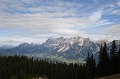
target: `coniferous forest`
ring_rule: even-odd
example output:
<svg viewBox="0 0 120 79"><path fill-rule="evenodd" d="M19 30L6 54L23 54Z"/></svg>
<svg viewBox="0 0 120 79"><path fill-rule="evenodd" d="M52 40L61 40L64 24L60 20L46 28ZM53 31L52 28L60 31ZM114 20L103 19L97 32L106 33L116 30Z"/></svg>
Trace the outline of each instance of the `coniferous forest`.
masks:
<svg viewBox="0 0 120 79"><path fill-rule="evenodd" d="M89 50L88 52L88 56L85 64L75 63L76 64L71 63L67 64L69 63L55 62L31 58L29 58L25 56L16 56L18 55L12 56L0 56L0 79L26 79L31 76L36 76L36 77L41 75L45 75L50 79L91 79L99 77L106 76L114 74L119 74L120 72L120 45L119 47L117 46L116 45L115 41L113 41L109 52L107 49L108 48L105 42L103 46L102 44L99 51L99 62L96 63L93 53L92 55L89 54Z"/></svg>

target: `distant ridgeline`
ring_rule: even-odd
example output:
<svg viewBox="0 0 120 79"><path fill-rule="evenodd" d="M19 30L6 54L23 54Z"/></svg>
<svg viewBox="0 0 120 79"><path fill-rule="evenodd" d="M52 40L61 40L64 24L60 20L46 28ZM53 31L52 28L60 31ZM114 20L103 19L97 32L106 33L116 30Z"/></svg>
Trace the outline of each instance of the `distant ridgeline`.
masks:
<svg viewBox="0 0 120 79"><path fill-rule="evenodd" d="M16 56L18 55L12 56L0 56L0 79L26 79L41 78L40 75L44 75L49 79L92 79L98 77L110 75L115 74L120 74L120 47L116 46L116 44L114 40L111 45L111 47L109 51L107 51L107 47L106 43L100 46L99 55L99 60L97 64L95 61L95 59L93 54L89 54L89 50L87 56L86 63L82 64L78 63L69 63L69 64L61 62L54 62L45 60L41 60L25 57L27 56Z"/></svg>
<svg viewBox="0 0 120 79"><path fill-rule="evenodd" d="M104 42L107 42L107 49L108 53L110 53L110 49L111 49L112 42L109 42L105 40L95 41L88 39L90 38L84 38L79 36L75 37L65 38L63 37L55 38L51 38L47 39L44 43L40 44L36 44L32 43L31 44L27 43L24 43L19 45L15 47L6 46L0 47L0 54L3 55L8 55L6 56L15 55L22 55L35 58L44 59L50 59L56 61L70 63L85 63L86 58L87 60L88 51L91 56L93 54L96 61L97 62L98 62L99 56L99 51L102 44L103 46ZM117 48L119 47L120 41L120 40L115 40Z"/></svg>

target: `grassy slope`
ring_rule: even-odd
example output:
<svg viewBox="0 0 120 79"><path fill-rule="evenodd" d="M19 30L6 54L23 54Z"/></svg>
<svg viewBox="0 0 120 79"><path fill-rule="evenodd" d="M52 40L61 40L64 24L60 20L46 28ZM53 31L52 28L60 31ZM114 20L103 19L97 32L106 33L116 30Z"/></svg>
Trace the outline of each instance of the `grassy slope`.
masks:
<svg viewBox="0 0 120 79"><path fill-rule="evenodd" d="M117 74L118 75L105 76L107 77L95 78L98 79L120 79L120 74Z"/></svg>

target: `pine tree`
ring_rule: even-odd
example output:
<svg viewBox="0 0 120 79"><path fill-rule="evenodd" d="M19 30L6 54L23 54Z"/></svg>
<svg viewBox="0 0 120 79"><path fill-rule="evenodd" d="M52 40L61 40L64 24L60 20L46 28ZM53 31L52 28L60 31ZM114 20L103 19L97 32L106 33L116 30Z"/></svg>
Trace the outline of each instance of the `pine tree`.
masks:
<svg viewBox="0 0 120 79"><path fill-rule="evenodd" d="M110 57L111 61L114 61L116 56L116 47L115 40L113 40L110 53Z"/></svg>
<svg viewBox="0 0 120 79"><path fill-rule="evenodd" d="M87 79L91 79L95 77L96 73L96 65L95 60L93 56L93 53L90 57L88 52L88 56L86 61L87 71Z"/></svg>
<svg viewBox="0 0 120 79"><path fill-rule="evenodd" d="M120 45L119 47L117 59L118 68L118 72L120 75Z"/></svg>
<svg viewBox="0 0 120 79"><path fill-rule="evenodd" d="M110 57L111 69L110 67L111 71L111 74L113 74L117 73L117 49L116 45L115 40L113 40L110 53Z"/></svg>
<svg viewBox="0 0 120 79"><path fill-rule="evenodd" d="M90 57L88 52L88 56L86 60L87 73L87 79L92 79L90 69L89 65L90 67Z"/></svg>
<svg viewBox="0 0 120 79"><path fill-rule="evenodd" d="M102 44L100 49L99 56L99 62L97 66L97 68L99 76L104 76L110 74L109 71L109 61L110 63L109 59L110 61L107 51L107 47L105 42L103 47Z"/></svg>

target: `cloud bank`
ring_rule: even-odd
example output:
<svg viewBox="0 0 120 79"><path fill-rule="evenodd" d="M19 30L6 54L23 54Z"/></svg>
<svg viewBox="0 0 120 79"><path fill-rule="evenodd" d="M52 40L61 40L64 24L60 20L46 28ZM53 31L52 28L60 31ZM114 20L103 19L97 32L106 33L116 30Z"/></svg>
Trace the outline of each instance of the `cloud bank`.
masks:
<svg viewBox="0 0 120 79"><path fill-rule="evenodd" d="M65 0L16 0L12 1L6 0L0 0L0 26L1 40L7 38L11 39L15 38L19 40L24 42L24 39L29 38L30 42L36 42L41 41L42 37L41 36L45 36L47 38L55 35L60 36L60 35L67 36L75 36L79 35L87 37L98 38L102 37L105 38L109 36L110 38L108 39L120 39L119 37L120 33L120 7L120 1L116 0L114 0L114 2L111 0L103 2L98 0L84 0L86 1L80 0L69 1ZM32 36L40 36L39 38L36 38Z"/></svg>

